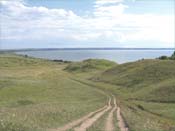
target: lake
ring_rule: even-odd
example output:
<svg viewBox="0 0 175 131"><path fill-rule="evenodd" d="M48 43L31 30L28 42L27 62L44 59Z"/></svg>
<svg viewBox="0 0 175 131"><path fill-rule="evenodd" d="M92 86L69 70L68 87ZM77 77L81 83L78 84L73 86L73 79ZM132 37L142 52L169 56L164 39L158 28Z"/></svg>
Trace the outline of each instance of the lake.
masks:
<svg viewBox="0 0 175 131"><path fill-rule="evenodd" d="M103 49L101 50L83 49L82 50L80 49L77 50L73 49L74 50L68 49L70 50L62 49L63 50L57 49L59 50L43 50L25 51L20 51L15 53L19 54L26 55L38 58L51 59L49 60L60 59L70 61L79 61L91 58L95 59L105 59L114 61L118 63L123 63L130 62L142 59L153 59L163 55L170 56L173 52L173 50L122 50L107 50Z"/></svg>

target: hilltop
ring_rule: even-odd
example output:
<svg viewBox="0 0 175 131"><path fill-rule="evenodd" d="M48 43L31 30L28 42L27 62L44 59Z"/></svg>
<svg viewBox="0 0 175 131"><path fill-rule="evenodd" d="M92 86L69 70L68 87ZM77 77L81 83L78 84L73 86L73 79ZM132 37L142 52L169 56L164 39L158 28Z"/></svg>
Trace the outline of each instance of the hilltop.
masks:
<svg viewBox="0 0 175 131"><path fill-rule="evenodd" d="M171 60L142 60L140 61L122 64L107 70L100 74L92 78L92 80L96 81L103 82L115 85L117 85L124 89L136 94L138 94L133 97L145 98L146 100L151 99L151 100L168 101L175 101L175 61Z"/></svg>
<svg viewBox="0 0 175 131"><path fill-rule="evenodd" d="M79 62L73 62L68 65L65 69L66 70L70 72L89 72L99 70L105 70L110 68L118 64L115 64L117 63L108 60L100 59L89 59Z"/></svg>

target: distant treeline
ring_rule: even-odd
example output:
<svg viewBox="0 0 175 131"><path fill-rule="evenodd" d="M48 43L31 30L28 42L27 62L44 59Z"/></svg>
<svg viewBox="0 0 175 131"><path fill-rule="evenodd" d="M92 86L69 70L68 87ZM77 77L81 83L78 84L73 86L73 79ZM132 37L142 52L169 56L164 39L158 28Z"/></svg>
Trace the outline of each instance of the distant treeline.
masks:
<svg viewBox="0 0 175 131"><path fill-rule="evenodd" d="M68 61L60 59L61 60L53 59L55 60L51 60L51 61L64 63L71 63L71 61Z"/></svg>

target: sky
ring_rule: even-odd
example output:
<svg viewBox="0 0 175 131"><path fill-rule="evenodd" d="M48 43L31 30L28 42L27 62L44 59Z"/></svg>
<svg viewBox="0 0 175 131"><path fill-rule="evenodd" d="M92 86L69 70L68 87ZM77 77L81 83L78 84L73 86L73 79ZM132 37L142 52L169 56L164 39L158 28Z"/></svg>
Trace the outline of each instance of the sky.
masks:
<svg viewBox="0 0 175 131"><path fill-rule="evenodd" d="M32 48L78 48L95 47L99 48L103 47L142 48L170 48L174 47L175 39L174 40L175 34L175 0L0 0L0 49L9 49Z"/></svg>

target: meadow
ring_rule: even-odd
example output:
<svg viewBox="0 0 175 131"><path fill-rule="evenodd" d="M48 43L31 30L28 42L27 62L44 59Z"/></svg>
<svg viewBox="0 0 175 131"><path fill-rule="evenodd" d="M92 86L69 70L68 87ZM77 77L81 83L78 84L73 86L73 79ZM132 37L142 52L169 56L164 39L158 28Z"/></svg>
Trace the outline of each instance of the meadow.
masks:
<svg viewBox="0 0 175 131"><path fill-rule="evenodd" d="M65 68L66 64L49 61L45 60L30 58L26 58L22 56L4 54L0 56L0 120L0 131L23 131L40 130L57 127L63 125L63 124L81 116L98 108L103 106L107 100L105 95L100 91L96 89L91 87L72 80L70 79L71 75L61 70Z"/></svg>
<svg viewBox="0 0 175 131"><path fill-rule="evenodd" d="M81 117L106 105L110 96L113 95L117 98L117 103L121 108L122 115L130 131L175 131L175 65L175 61L171 60L141 60L136 62L132 62L119 65L120 64L105 60L93 60L91 59L80 62L73 62L55 61L33 58L26 56L22 56L9 53L0 54L0 131L50 131L51 129L55 129ZM111 110L107 110L101 118L93 124L87 131L105 131L105 122L108 115ZM116 131L120 131L117 118L114 117L114 127ZM115 112L113 116L117 116ZM73 131L73 128L69 130Z"/></svg>

